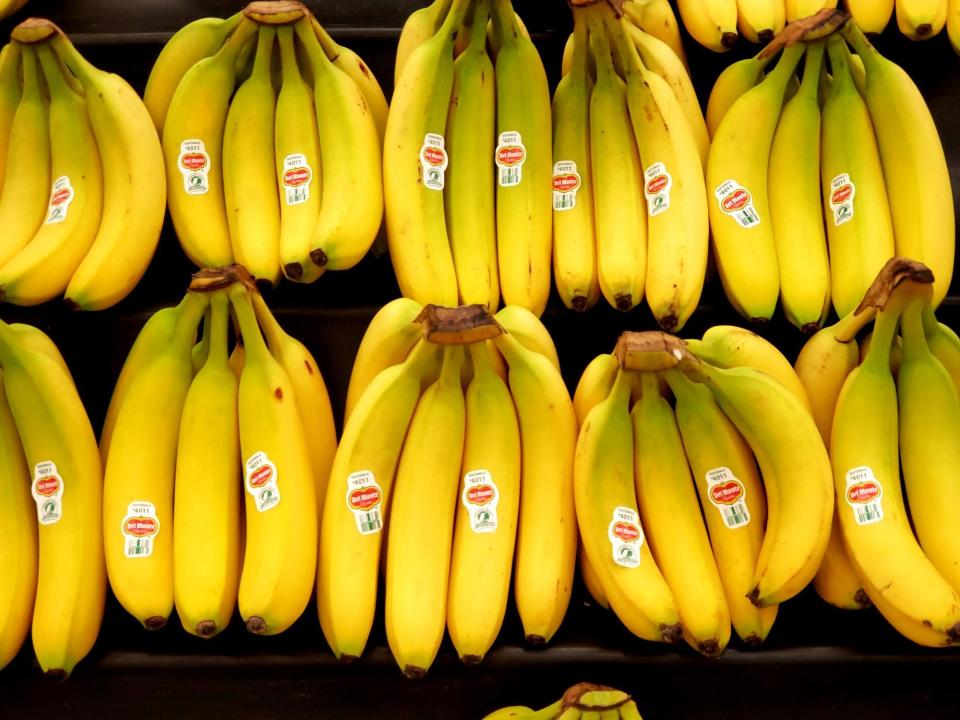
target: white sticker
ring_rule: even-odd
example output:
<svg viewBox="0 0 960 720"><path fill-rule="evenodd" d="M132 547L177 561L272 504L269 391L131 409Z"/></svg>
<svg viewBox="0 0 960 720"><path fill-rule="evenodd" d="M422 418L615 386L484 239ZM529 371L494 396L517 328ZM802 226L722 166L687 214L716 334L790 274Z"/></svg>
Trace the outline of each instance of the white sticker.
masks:
<svg viewBox="0 0 960 720"><path fill-rule="evenodd" d="M53 461L46 461L35 464L32 488L32 494L37 506L38 522L42 525L51 525L56 523L62 518L62 499L64 491L64 483Z"/></svg>
<svg viewBox="0 0 960 720"><path fill-rule="evenodd" d="M855 193L855 186L846 172L838 175L831 180L830 197L830 206L834 215L834 225L839 226L851 220L855 214L853 204Z"/></svg>
<svg viewBox="0 0 960 720"><path fill-rule="evenodd" d="M756 226L760 223L760 218L752 203L752 197L748 191L734 180L726 180L716 188L715 195L723 212L731 216L741 227L748 228Z"/></svg>
<svg viewBox="0 0 960 720"><path fill-rule="evenodd" d="M282 181L286 204L290 206L306 203L310 196L310 187L313 177L313 172L305 155L301 154L291 154L284 158Z"/></svg>
<svg viewBox="0 0 960 720"><path fill-rule="evenodd" d="M47 215L45 222L46 225L60 223L66 220L69 207L75 195L69 177L65 176L61 176L55 180L52 186Z"/></svg>
<svg viewBox="0 0 960 720"><path fill-rule="evenodd" d="M708 471L706 477L709 500L717 509L726 527L730 529L734 529L748 525L751 518L746 504L745 489L742 483L728 467L719 467Z"/></svg>
<svg viewBox="0 0 960 720"><path fill-rule="evenodd" d="M850 469L846 474L846 499L853 511L855 520L858 525L866 525L879 522L883 519L882 496L882 487L870 467L863 466Z"/></svg>
<svg viewBox="0 0 960 720"><path fill-rule="evenodd" d="M581 179L575 161L561 161L555 163L552 180L553 196L553 209L558 212L575 209L577 193L581 186Z"/></svg>
<svg viewBox="0 0 960 720"><path fill-rule="evenodd" d="M672 178L663 162L657 162L650 165L644 173L644 191L648 206L648 214L652 217L668 210L670 206L670 191L672 187Z"/></svg>
<svg viewBox="0 0 960 720"><path fill-rule="evenodd" d="M124 539L124 555L128 558L145 558L152 555L154 539L159 533L160 527L154 504L148 501L134 501L128 505L128 511L121 524L121 529Z"/></svg>
<svg viewBox="0 0 960 720"><path fill-rule="evenodd" d="M181 152L178 158L178 166L183 176L184 190L188 195L205 195L209 190L208 175L210 168L210 159L205 149L205 145L202 140L192 139L181 142Z"/></svg>
<svg viewBox="0 0 960 720"><path fill-rule="evenodd" d="M629 568L634 568L639 566L641 559L640 549L644 541L644 537L636 510L624 507L616 507L613 512L613 517L609 527L608 533L612 548L613 559L616 564Z"/></svg>
<svg viewBox="0 0 960 720"><path fill-rule="evenodd" d="M422 179L425 187L432 190L443 191L445 184L445 171L448 166L448 156L445 150L445 141L443 135L428 133L425 137L420 156L422 171Z"/></svg>
<svg viewBox="0 0 960 720"><path fill-rule="evenodd" d="M499 492L490 472L483 469L469 471L464 477L464 487L462 495L462 502L468 512L472 531L477 534L491 533L497 530L498 524L497 507L499 500Z"/></svg>
<svg viewBox="0 0 960 720"><path fill-rule="evenodd" d="M383 493L372 471L359 471L350 474L347 479L347 489L346 498L347 506L354 515L357 525L358 532L363 535L375 534L381 532L383 525L383 517L382 513Z"/></svg>
<svg viewBox="0 0 960 720"><path fill-rule="evenodd" d="M501 187L513 187L519 185L522 180L522 166L526 158L526 151L519 132L512 131L500 133L497 147L495 153L495 159L498 170L498 182Z"/></svg>
<svg viewBox="0 0 960 720"><path fill-rule="evenodd" d="M245 485L248 492L253 496L258 512L264 512L276 506L280 501L280 495L278 485L278 475L276 466L267 456L264 452L256 452L245 462Z"/></svg>

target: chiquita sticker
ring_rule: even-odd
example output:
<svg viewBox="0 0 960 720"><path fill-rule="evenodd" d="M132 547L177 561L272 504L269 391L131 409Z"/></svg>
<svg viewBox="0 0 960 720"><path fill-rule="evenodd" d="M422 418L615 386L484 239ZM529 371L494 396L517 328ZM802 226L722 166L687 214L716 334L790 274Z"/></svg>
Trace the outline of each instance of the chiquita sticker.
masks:
<svg viewBox="0 0 960 720"><path fill-rule="evenodd" d="M644 173L645 186L644 191L648 206L648 215L652 217L668 210L670 206L670 191L672 187L672 177L667 171L666 166L661 162L656 162L649 166Z"/></svg>
<svg viewBox="0 0 960 720"><path fill-rule="evenodd" d="M246 488L253 498L258 512L265 512L276 506L280 501L280 496L278 484L277 469L275 465L264 452L257 452L250 457L245 464L245 482Z"/></svg>
<svg viewBox="0 0 960 720"><path fill-rule="evenodd" d="M553 193L553 209L558 212L575 209L577 193L581 186L581 179L575 161L560 161L555 163L552 181Z"/></svg>
<svg viewBox="0 0 960 720"><path fill-rule="evenodd" d="M56 523L62 518L62 501L64 490L64 483L54 462L46 461L35 464L34 475L31 491L37 507L38 522L42 525L51 525Z"/></svg>
<svg viewBox="0 0 960 720"><path fill-rule="evenodd" d="M285 157L282 178L286 205L291 206L306 203L310 196L310 187L313 177L313 173L305 155L301 154L292 154Z"/></svg>
<svg viewBox="0 0 960 720"><path fill-rule="evenodd" d="M882 487L870 467L862 466L849 470L846 474L846 490L845 497L854 514L854 518L858 525L866 525L879 522L883 519L882 496Z"/></svg>
<svg viewBox="0 0 960 720"><path fill-rule="evenodd" d="M718 511L726 527L733 529L748 525L750 521L750 515L746 503L746 494L744 486L728 467L719 467L708 471L706 475L708 494L710 501Z"/></svg>
<svg viewBox="0 0 960 720"><path fill-rule="evenodd" d="M425 137L420 155L423 185L428 189L442 191L445 186L445 171L448 166L448 156L445 150L445 141L443 136L435 133L428 133Z"/></svg>
<svg viewBox="0 0 960 720"><path fill-rule="evenodd" d="M358 532L363 535L377 534L381 531L383 524L382 508L383 492L374 475L371 471L359 471L350 474L347 479L346 503L355 518Z"/></svg>
<svg viewBox="0 0 960 720"><path fill-rule="evenodd" d="M69 177L65 176L61 176L55 180L51 188L51 192L45 224L57 224L65 221L68 215L69 207L75 196Z"/></svg>
<svg viewBox="0 0 960 720"><path fill-rule="evenodd" d="M499 499L499 492L490 472L484 469L477 469L465 474L463 483L462 502L468 513L472 531L477 534L490 533L495 532L498 526L497 507Z"/></svg>
<svg viewBox="0 0 960 720"><path fill-rule="evenodd" d="M634 568L639 566L641 559L640 549L644 541L644 537L641 529L637 512L629 508L618 507L613 510L613 516L608 529L608 533L612 548L612 554L614 562L622 567Z"/></svg>
<svg viewBox="0 0 960 720"><path fill-rule="evenodd" d="M134 501L128 505L128 511L121 524L121 530L124 540L124 555L128 558L145 558L151 556L153 551L154 541L160 530L160 524L157 518L155 505L148 501Z"/></svg>
<svg viewBox="0 0 960 720"><path fill-rule="evenodd" d="M519 185L522 180L522 167L526 157L526 152L520 132L511 131L500 133L497 147L495 153L495 160L498 170L498 182L501 187L513 187Z"/></svg>
<svg viewBox="0 0 960 720"><path fill-rule="evenodd" d="M839 226L853 219L854 215L854 206L855 186L847 173L842 173L832 179L831 184L830 206L834 216L834 225Z"/></svg>
<svg viewBox="0 0 960 720"><path fill-rule="evenodd" d="M741 227L748 228L756 226L760 223L760 218L752 203L752 197L746 188L731 179L723 182L715 189L715 195L722 211L732 217Z"/></svg>
<svg viewBox="0 0 960 720"><path fill-rule="evenodd" d="M205 195L209 190L208 176L210 168L210 158L206 151L204 141L196 139L191 139L181 142L181 150L178 160L178 166L183 177L184 191L189 195Z"/></svg>

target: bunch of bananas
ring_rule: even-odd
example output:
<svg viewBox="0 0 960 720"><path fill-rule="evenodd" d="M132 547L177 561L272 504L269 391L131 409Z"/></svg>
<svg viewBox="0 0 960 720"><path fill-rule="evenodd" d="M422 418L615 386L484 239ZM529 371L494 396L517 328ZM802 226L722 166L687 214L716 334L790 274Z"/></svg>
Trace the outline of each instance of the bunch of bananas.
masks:
<svg viewBox="0 0 960 720"><path fill-rule="evenodd" d="M765 44L771 41L787 24L814 14L824 8L835 8L838 0L678 0L677 4L685 27L694 40L706 48L715 52L724 52L735 46L740 35L750 42ZM872 0L858 0L865 5L883 4Z"/></svg>
<svg viewBox="0 0 960 720"><path fill-rule="evenodd" d="M482 720L618 720L642 720L636 705L629 694L606 686L581 683L567 690L561 699L548 706L536 711L526 706L513 706L502 708L486 716Z"/></svg>
<svg viewBox="0 0 960 720"><path fill-rule="evenodd" d="M103 530L107 572L114 593L122 606L148 629L162 628L175 605L184 629L199 637L211 637L226 628L236 604L249 632L268 635L283 632L301 615L311 596L315 577L318 503L322 502L337 440L329 399L318 367L306 347L283 331L241 267L198 273L180 305L158 311L147 321L128 355L111 398L99 445L104 464ZM238 329L236 346L229 352L228 327L231 309ZM196 340L201 320L204 334Z"/></svg>
<svg viewBox="0 0 960 720"><path fill-rule="evenodd" d="M598 356L584 371L573 399L580 426L575 462L575 498L582 548L580 563L586 585L599 604L612 609L629 630L643 639L673 643L681 638L708 657L722 653L733 629L749 645L760 645L768 635L780 604L799 593L815 575L826 548L833 509L830 464L803 390L788 361L772 345L746 330L718 325L698 341L683 341L660 332L622 334L613 354Z"/></svg>
<svg viewBox="0 0 960 720"><path fill-rule="evenodd" d="M558 293L568 307L585 311L601 294L615 308L625 312L640 303L644 295L660 326L672 332L681 328L697 306L704 282L708 249L708 215L703 170L709 144L705 122L683 62L663 41L639 28L624 15L619 18L606 2L574 7L574 25L563 77L554 95L554 265Z"/></svg>
<svg viewBox="0 0 960 720"><path fill-rule="evenodd" d="M788 320L808 333L817 331L832 306L840 318L852 311L884 263L896 254L915 258L929 265L935 274L934 307L943 299L951 281L954 257L954 209L949 173L941 141L928 108L915 84L899 66L882 57L843 11L828 10L789 27L784 36L755 57L734 64L720 75L711 93L706 117L713 133L706 173L710 198L710 222L717 264L726 294L738 311L751 321L765 322L772 316L779 296ZM774 69L760 79L766 62L787 42ZM795 68L803 56L803 80L796 85Z"/></svg>
<svg viewBox="0 0 960 720"><path fill-rule="evenodd" d="M104 607L105 587L101 527L101 465L93 431L65 361L49 337L31 325L0 323L0 366L3 372L0 387L0 488L5 500L0 506L0 663L1 669L15 657L31 627L35 654L43 672L63 680L90 651L98 635Z"/></svg>
<svg viewBox="0 0 960 720"><path fill-rule="evenodd" d="M253 2L230 19L202 18L177 31L158 57L146 86L145 102L162 137L172 220L184 251L200 268L242 263L262 284L277 284L282 273L293 281L312 282L326 270L345 270L362 260L376 237L382 219L381 142L388 104L373 74L357 54L337 44L300 2Z"/></svg>
<svg viewBox="0 0 960 720"><path fill-rule="evenodd" d="M866 33L879 34L886 28L896 9L896 24L902 34L915 41L925 40L935 37L946 27L950 44L960 54L960 2L956 0L845 0L844 6L851 14L854 22Z"/></svg>
<svg viewBox="0 0 960 720"><path fill-rule="evenodd" d="M551 128L549 88L542 61L508 0L436 0L432 5L412 14L404 25L396 60L397 80L386 130L383 170L387 235L392 262L403 294L423 304L481 304L494 312L502 301L542 314L549 296L551 264Z"/></svg>
<svg viewBox="0 0 960 720"><path fill-rule="evenodd" d="M934 317L932 274L925 265L896 257L885 267L856 312L811 338L798 356L797 371L813 403L814 415L824 440L830 445L836 491L836 507L833 534L814 586L824 600L843 609L859 609L872 603L895 629L918 644L935 647L960 643L960 543L949 529L960 485L960 447L955 430L960 422L960 337ZM867 350L860 353L855 335L873 319L873 333L863 340ZM900 467L909 505L903 501ZM900 342L903 347L894 358L892 351Z"/></svg>
<svg viewBox="0 0 960 720"><path fill-rule="evenodd" d="M0 19L6 18L14 14L26 4L27 0L0 0Z"/></svg>
<svg viewBox="0 0 960 720"><path fill-rule="evenodd" d="M479 304L451 310L400 299L385 306L373 320L361 344L351 376L343 434L333 464L321 522L317 594L320 624L332 651L343 661L361 656L374 622L379 574L384 578L386 636L395 659L407 677L421 677L433 663L446 629L464 663L479 664L497 637L504 617L513 572L514 598L529 643L548 643L563 620L570 597L576 553L572 468L577 425L569 395L560 374L553 342L535 315L520 306L507 306L494 317Z"/></svg>
<svg viewBox="0 0 960 720"><path fill-rule="evenodd" d="M122 300L140 280L156 249L164 216L166 186L160 144L145 107L136 92L119 76L101 71L87 62L59 29L47 20L29 19L12 30L13 41L0 51L0 228L0 299L20 305L36 305L64 294L69 305L84 310L104 309Z"/></svg>

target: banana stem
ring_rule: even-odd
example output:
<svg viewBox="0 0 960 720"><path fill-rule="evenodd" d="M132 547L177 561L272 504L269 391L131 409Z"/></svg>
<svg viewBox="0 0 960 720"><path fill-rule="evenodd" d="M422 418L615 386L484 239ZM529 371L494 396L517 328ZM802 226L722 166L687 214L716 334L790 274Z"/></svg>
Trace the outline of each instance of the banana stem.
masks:
<svg viewBox="0 0 960 720"><path fill-rule="evenodd" d="M574 47L571 65L571 73L576 77L582 77L588 72L589 51L588 26L584 9L573 8L574 29L573 33L574 37Z"/></svg>
<svg viewBox="0 0 960 720"><path fill-rule="evenodd" d="M805 56L802 80L800 89L798 94L815 98L818 90L821 73L823 56L824 56L824 41L819 41L809 45Z"/></svg>
<svg viewBox="0 0 960 720"><path fill-rule="evenodd" d="M240 333L244 347L248 355L258 355L262 357L270 355L255 314L250 296L246 288L234 285L229 292L229 296L236 319L240 327Z"/></svg>
<svg viewBox="0 0 960 720"><path fill-rule="evenodd" d="M490 0L475 0L475 4L468 46L468 51L482 53L486 51L486 30L487 22L490 16Z"/></svg>
<svg viewBox="0 0 960 720"><path fill-rule="evenodd" d="M40 70L38 66L36 52L33 46L24 46L22 54L23 60L23 92L22 97L23 101L35 101L41 94L39 78Z"/></svg>
<svg viewBox="0 0 960 720"><path fill-rule="evenodd" d="M258 293L254 293L251 298L255 314L261 330L266 339L268 346L272 352L278 351L286 334L270 310L262 296Z"/></svg>
<svg viewBox="0 0 960 720"><path fill-rule="evenodd" d="M904 306L903 293L895 291L888 301L886 307L878 313L874 326L871 342L862 364L864 366L870 366L875 370L881 370L889 367L893 341Z"/></svg>
<svg viewBox="0 0 960 720"><path fill-rule="evenodd" d="M334 40L320 23L315 16L311 16L311 24L321 47L332 63L337 60L341 51L341 47Z"/></svg>
<svg viewBox="0 0 960 720"><path fill-rule="evenodd" d="M332 67L332 63L323 50L319 42L308 17L304 17L294 23L294 29L302 44L305 50L312 69L315 76L321 71L327 70Z"/></svg>
<svg viewBox="0 0 960 720"><path fill-rule="evenodd" d="M777 64L771 72L769 72L762 82L768 82L785 90L787 85L793 76L796 68L805 50L805 46L801 43L787 46L783 51Z"/></svg>
<svg viewBox="0 0 960 720"><path fill-rule="evenodd" d="M490 373L494 372L489 350L486 341L474 343L467 346L472 364L475 376L484 373Z"/></svg>
<svg viewBox="0 0 960 720"><path fill-rule="evenodd" d="M832 331L836 340L841 343L846 344L853 340L863 327L873 320L876 315L876 308L872 307L865 308L857 315L854 310L836 323L833 327Z"/></svg>
<svg viewBox="0 0 960 720"><path fill-rule="evenodd" d="M272 26L263 26L259 29L256 54L253 67L253 75L269 75L271 71L271 66L276 29Z"/></svg>
<svg viewBox="0 0 960 720"><path fill-rule="evenodd" d="M288 26L281 26L277 28L277 38L280 49L281 61L281 74L283 83L296 83L300 76L296 58L293 28Z"/></svg>
<svg viewBox="0 0 960 720"><path fill-rule="evenodd" d="M907 304L901 317L901 333L903 340L903 347L904 357L912 357L929 353L924 327L923 315L925 308L930 306L931 296L931 288L927 285L928 291L923 294L915 294Z"/></svg>
<svg viewBox="0 0 960 720"><path fill-rule="evenodd" d="M434 0L431 9L434 13L433 20L433 26L434 32L437 32L444 23L450 11L450 9L453 3L453 0Z"/></svg>
<svg viewBox="0 0 960 720"><path fill-rule="evenodd" d="M622 369L618 370L616 379L608 397L613 403L622 405L628 403L633 388L634 376L634 372Z"/></svg>
<svg viewBox="0 0 960 720"><path fill-rule="evenodd" d="M441 25L437 33L443 36L451 42L454 40L457 31L462 23L469 8L470 0L454 0L452 7ZM510 0L506 0L508 4Z"/></svg>
<svg viewBox="0 0 960 720"><path fill-rule="evenodd" d="M641 72L644 68L642 60L635 44L627 35L626 30L623 24L625 22L622 18L618 19L611 13L606 13L605 18L607 30L615 45L625 74L633 74Z"/></svg>
<svg viewBox="0 0 960 720"><path fill-rule="evenodd" d="M205 320L205 334L209 339L209 348L206 362L212 362L219 366L226 365L229 355L228 344L229 300L225 292L221 291L215 293L210 299L210 311L208 320Z"/></svg>
<svg viewBox="0 0 960 720"><path fill-rule="evenodd" d="M495 35L500 38L500 43L501 47L510 41L516 40L519 34L519 30L516 19L516 16L510 0L494 0L494 6L492 14L493 28Z"/></svg>
<svg viewBox="0 0 960 720"><path fill-rule="evenodd" d="M646 397L649 394L660 395L660 388L656 373L652 372L643 372L641 375L641 388L642 396Z"/></svg>
<svg viewBox="0 0 960 720"><path fill-rule="evenodd" d="M62 68L56 56L48 44L43 44L36 47L36 51L51 97L68 92L73 92L69 86L63 74Z"/></svg>
<svg viewBox="0 0 960 720"><path fill-rule="evenodd" d="M833 80L837 87L847 87L853 82L848 59L845 42L840 36L832 36L828 42L827 50L829 55Z"/></svg>
<svg viewBox="0 0 960 720"><path fill-rule="evenodd" d="M226 42L216 54L214 58L218 60L229 60L234 63L247 43L258 31L258 25L248 18L243 17L232 34Z"/></svg>
<svg viewBox="0 0 960 720"><path fill-rule="evenodd" d="M616 74L613 63L611 45L604 23L599 17L592 15L588 18L589 32L589 40L596 67L598 83L601 75L608 80Z"/></svg>

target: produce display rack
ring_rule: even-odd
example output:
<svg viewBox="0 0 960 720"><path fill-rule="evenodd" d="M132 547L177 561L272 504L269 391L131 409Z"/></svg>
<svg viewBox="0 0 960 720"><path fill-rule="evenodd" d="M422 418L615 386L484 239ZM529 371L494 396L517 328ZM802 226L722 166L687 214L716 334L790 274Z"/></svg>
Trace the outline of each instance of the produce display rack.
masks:
<svg viewBox="0 0 960 720"><path fill-rule="evenodd" d="M52 683L37 671L28 641L19 657L0 674L0 718L81 717L107 718L132 713L141 719L201 717L226 709L235 718L478 718L504 704L546 705L579 680L605 683L631 692L647 720L702 718L951 718L960 717L960 651L922 649L903 639L873 611L850 613L828 607L809 589L783 607L766 646L752 651L735 641L720 659L705 660L686 647L666 648L634 639L612 615L592 605L578 582L565 625L545 650L526 649L514 608L509 608L500 641L479 667L463 667L447 641L425 680L404 680L387 650L381 619L364 658L350 666L338 664L324 642L312 603L296 626L274 638L248 636L239 620L213 641L198 640L182 631L176 618L159 633L147 633L110 598L98 645L66 683ZM99 429L114 382L132 341L150 313L181 298L192 270L167 221L156 257L138 289L117 307L100 313L75 314L56 304L34 308L0 307L3 320L31 322L50 334L68 361L95 428ZM31 0L23 11L0 24L0 38L27 15L51 18L96 66L119 73L140 92L162 44L181 26L201 16L229 16L243 4L238 0ZM339 422L352 361L366 325L379 307L400 294L387 256L370 256L351 272L327 274L310 287L284 283L266 297L282 325L313 350L328 385ZM944 37L914 44L899 34L893 25L877 42L883 54L904 66L923 91L941 133L953 183L955 207L960 205L960 62ZM424 0L306 0L330 33L364 57L390 96L395 46L404 20ZM610 351L620 331L655 327L646 306L623 315L601 304L582 316L566 310L554 295L543 318L557 345L565 378L571 391L587 362L598 353ZM558 78L561 52L572 22L563 0L515 0L515 6L540 49L553 88ZM704 105L715 77L729 63L758 51L744 42L724 56L708 52L684 37L696 89ZM744 324L727 303L715 273L708 281L702 304L681 334L693 338L714 324ZM804 339L780 314L761 332L793 359ZM938 316L951 327L960 328L960 282L956 281Z"/></svg>

